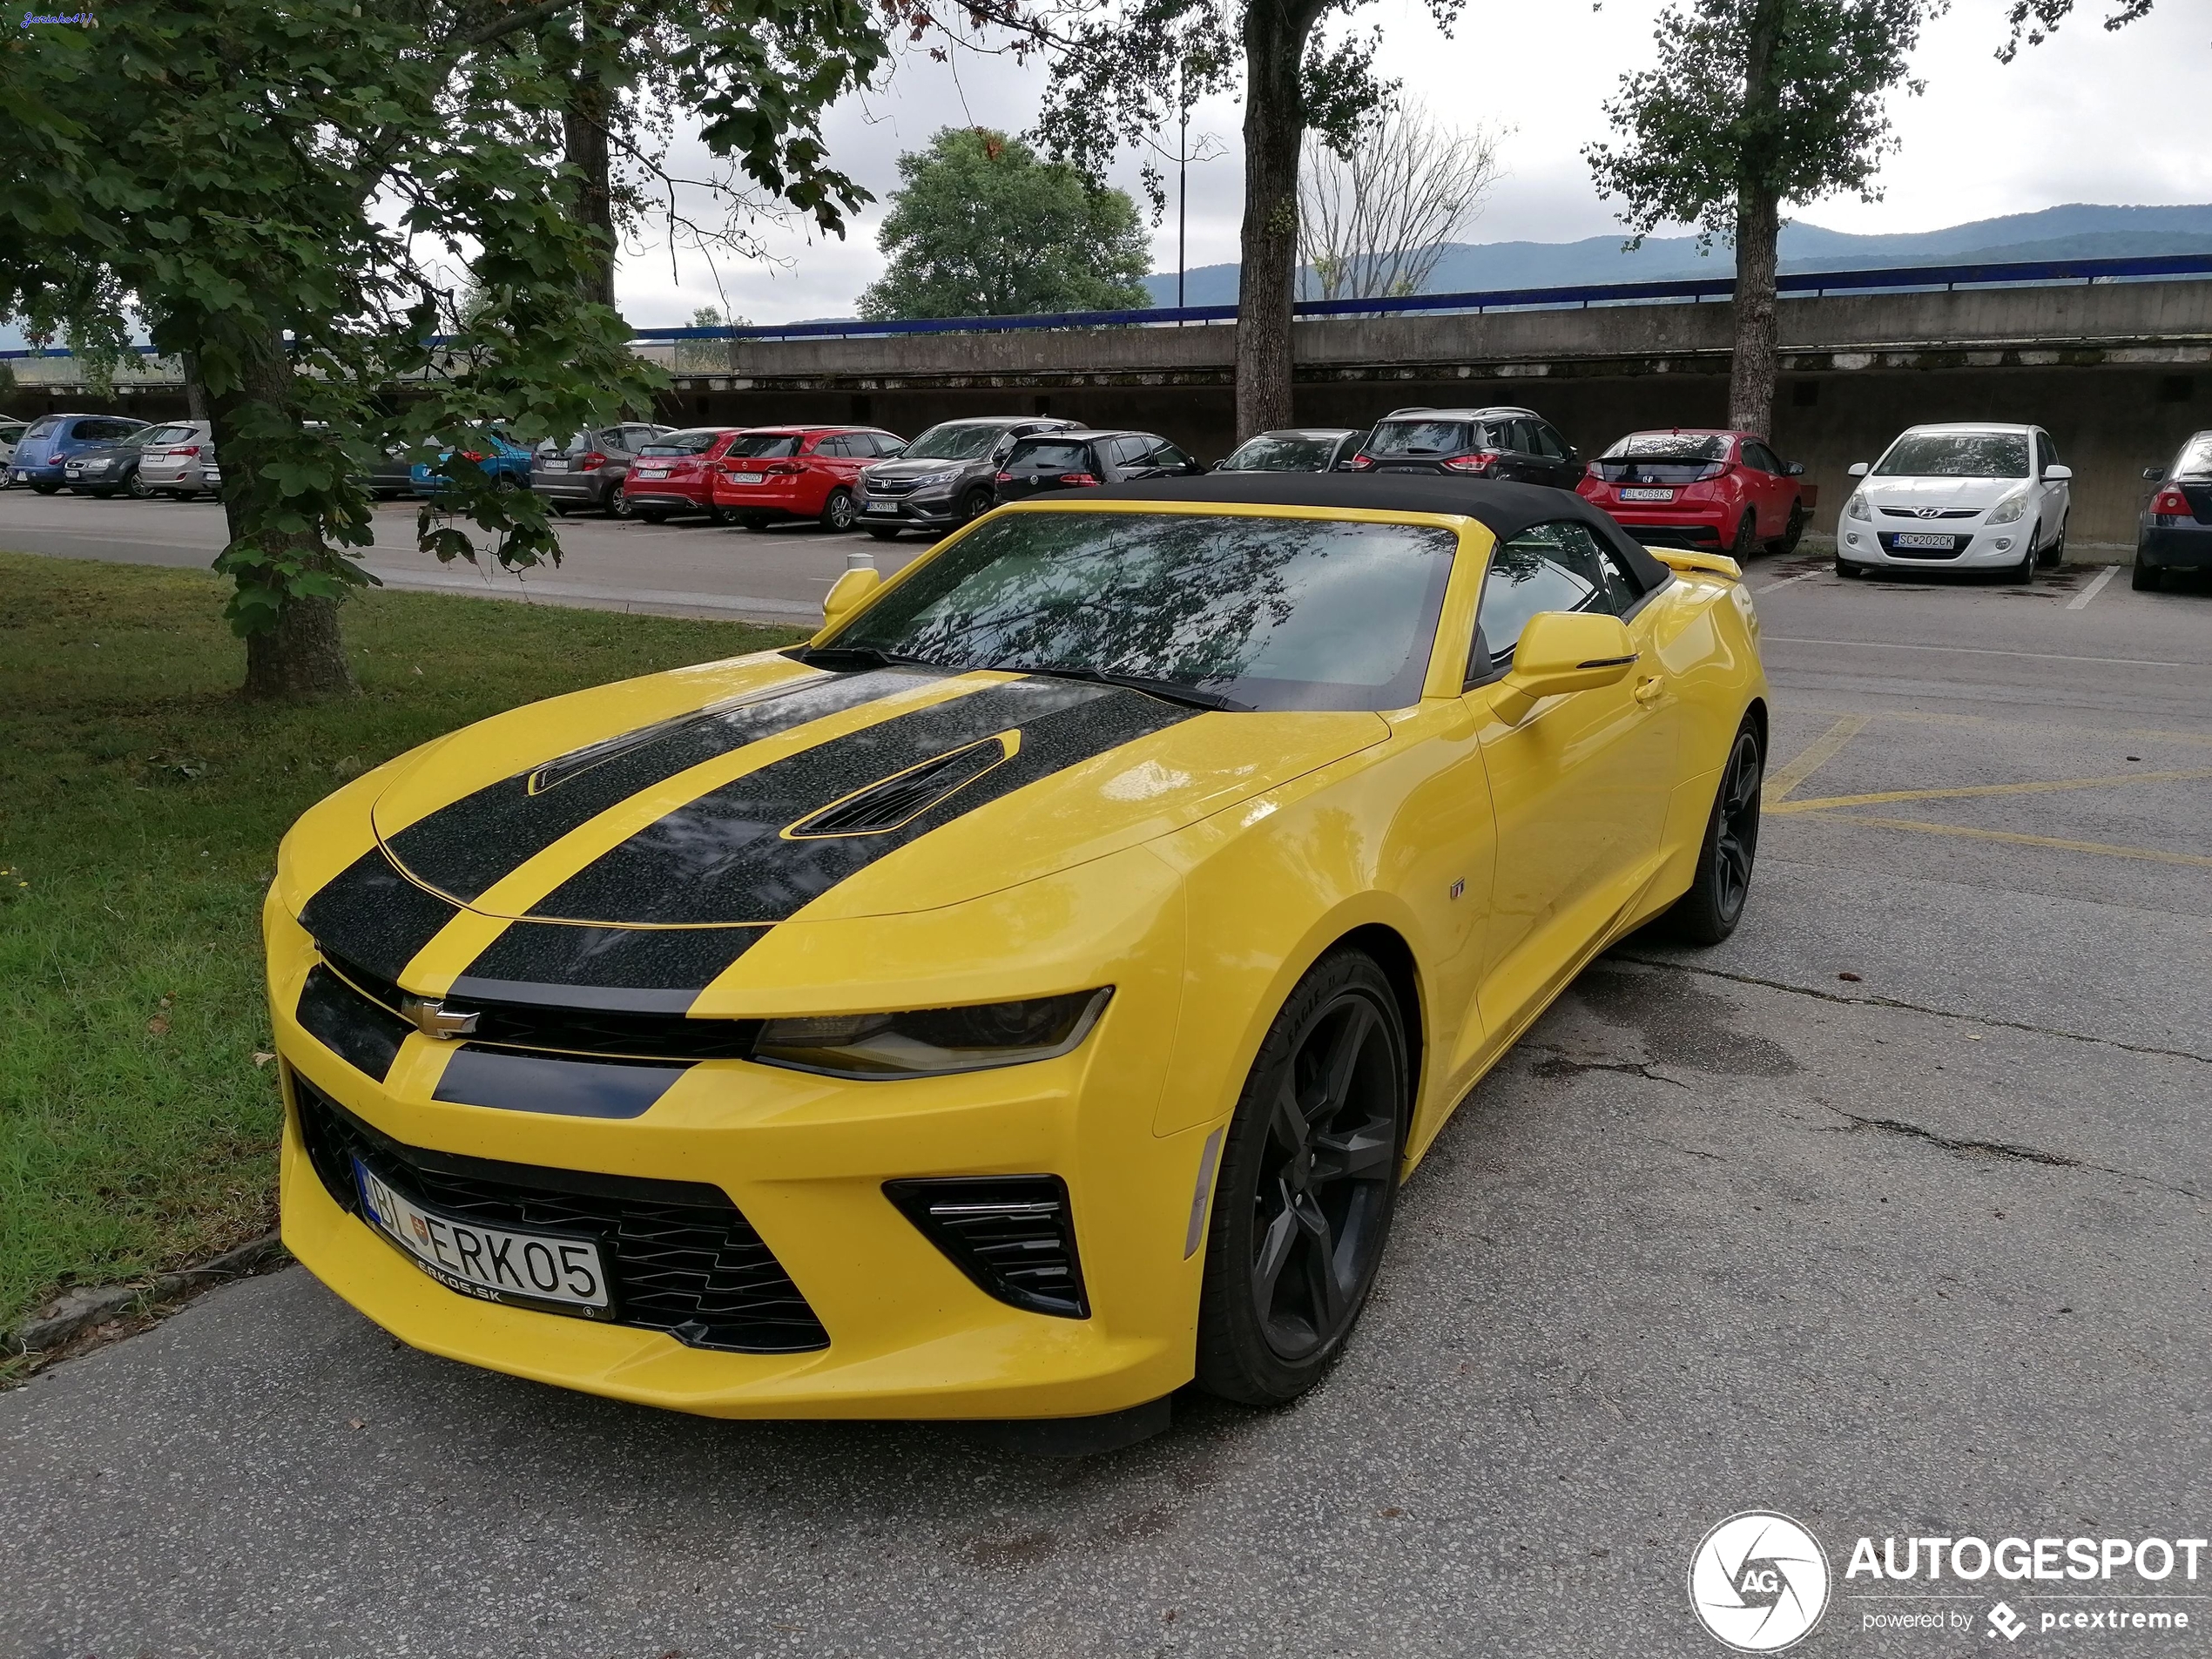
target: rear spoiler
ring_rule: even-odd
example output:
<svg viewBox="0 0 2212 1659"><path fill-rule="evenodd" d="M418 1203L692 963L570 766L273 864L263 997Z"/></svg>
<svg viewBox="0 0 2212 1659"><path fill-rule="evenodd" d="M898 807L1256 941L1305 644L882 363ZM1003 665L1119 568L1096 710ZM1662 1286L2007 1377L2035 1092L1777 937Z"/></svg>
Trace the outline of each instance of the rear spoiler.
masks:
<svg viewBox="0 0 2212 1659"><path fill-rule="evenodd" d="M1677 572L1716 575L1735 582L1742 579L1742 569L1735 560L1723 555L1668 547L1650 547L1646 550L1655 557Z"/></svg>

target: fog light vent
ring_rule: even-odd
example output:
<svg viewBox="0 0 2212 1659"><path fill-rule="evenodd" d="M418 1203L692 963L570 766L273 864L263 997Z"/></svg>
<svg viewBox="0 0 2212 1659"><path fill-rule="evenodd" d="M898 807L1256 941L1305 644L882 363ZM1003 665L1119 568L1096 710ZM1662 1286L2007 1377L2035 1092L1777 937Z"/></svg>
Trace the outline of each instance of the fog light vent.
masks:
<svg viewBox="0 0 2212 1659"><path fill-rule="evenodd" d="M900 1180L885 1183L886 1197L987 1294L1021 1309L1062 1318L1081 1318L1089 1317L1066 1185L1057 1176L1030 1175Z"/></svg>

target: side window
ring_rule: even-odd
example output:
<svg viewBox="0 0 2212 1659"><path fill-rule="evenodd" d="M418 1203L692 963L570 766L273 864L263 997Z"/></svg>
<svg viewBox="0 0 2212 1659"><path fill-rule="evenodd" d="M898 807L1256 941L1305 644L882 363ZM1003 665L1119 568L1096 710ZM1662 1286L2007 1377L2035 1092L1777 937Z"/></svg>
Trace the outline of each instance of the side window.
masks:
<svg viewBox="0 0 2212 1659"><path fill-rule="evenodd" d="M850 439L841 435L822 438L815 443L813 453L828 458L849 458L853 454Z"/></svg>
<svg viewBox="0 0 2212 1659"><path fill-rule="evenodd" d="M1764 446L1756 442L1747 440L1742 444L1741 454L1743 465L1770 475L1782 472L1781 465Z"/></svg>
<svg viewBox="0 0 2212 1659"><path fill-rule="evenodd" d="M1556 433L1547 423L1537 421L1531 423L1537 451L1550 459L1564 460L1567 453L1566 447Z"/></svg>
<svg viewBox="0 0 2212 1659"><path fill-rule="evenodd" d="M2034 435L2040 450L2041 466L2045 469L2060 463L2060 457L2054 444L2047 433L2039 428Z"/></svg>
<svg viewBox="0 0 2212 1659"><path fill-rule="evenodd" d="M1124 437L1108 441L1105 446L1109 464L1123 468L1133 468L1145 464L1144 457L1150 446L1144 439Z"/></svg>
<svg viewBox="0 0 2212 1659"><path fill-rule="evenodd" d="M1531 617L1544 611L1598 610L1623 615L1640 594L1613 551L1603 547L1586 526L1570 521L1535 525L1497 547L1487 573L1477 614L1480 641L1496 664L1507 658Z"/></svg>
<svg viewBox="0 0 2212 1659"><path fill-rule="evenodd" d="M1196 464L1190 456L1170 442L1163 441L1152 448L1146 459L1146 464L1170 470L1187 472L1195 470Z"/></svg>

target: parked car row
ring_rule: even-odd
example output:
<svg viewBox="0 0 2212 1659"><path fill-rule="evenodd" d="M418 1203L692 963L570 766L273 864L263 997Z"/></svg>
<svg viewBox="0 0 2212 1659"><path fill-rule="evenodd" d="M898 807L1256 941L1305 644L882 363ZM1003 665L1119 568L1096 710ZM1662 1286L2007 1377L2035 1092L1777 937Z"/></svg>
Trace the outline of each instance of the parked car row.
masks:
<svg viewBox="0 0 2212 1659"><path fill-rule="evenodd" d="M1588 460L1537 412L1515 406L1396 408L1368 428L1298 428L1259 433L1211 469L1162 435L1046 416L965 418L936 424L912 443L875 426L820 424L683 428L627 421L530 446L496 428L465 456L507 488L532 489L558 512L594 511L657 523L685 514L754 529L797 519L890 540L907 531L941 535L1003 502L1135 480L1244 471L1412 473L1503 479L1570 489L1648 543L1726 551L1737 558L1795 550L1817 504L1801 463L1784 461L1759 435L1711 428L1632 432ZM1982 570L2026 578L2063 560L2073 478L2047 430L2030 424L1982 422L1915 426L1849 475L1858 482L1838 516L1834 568L1846 577L1884 568ZM103 496L215 496L222 478L207 421L149 422L109 415L55 414L28 421L0 418L0 484ZM2155 590L2168 570L2212 570L2212 432L2195 434L2167 465L2144 470L2154 489L2140 516L2134 586ZM362 480L375 496L435 496L454 451L424 462L395 445Z"/></svg>

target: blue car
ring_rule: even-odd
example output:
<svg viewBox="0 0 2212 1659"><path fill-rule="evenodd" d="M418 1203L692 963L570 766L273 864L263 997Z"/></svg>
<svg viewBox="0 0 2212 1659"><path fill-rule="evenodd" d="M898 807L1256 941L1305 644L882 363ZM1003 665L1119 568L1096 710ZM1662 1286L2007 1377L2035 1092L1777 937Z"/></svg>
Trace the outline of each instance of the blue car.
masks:
<svg viewBox="0 0 2212 1659"><path fill-rule="evenodd" d="M78 414L57 414L44 416L33 422L17 443L8 464L10 482L30 487L41 495L55 495L67 481L65 468L70 457L88 448L114 442L144 428L147 422L124 416Z"/></svg>
<svg viewBox="0 0 2212 1659"><path fill-rule="evenodd" d="M533 451L500 434L492 435L493 448L488 451L462 451L463 455L474 460L503 488L529 489ZM443 485L445 478L436 465L418 462L410 468L410 479L415 496L426 498L435 495ZM441 465L453 452L449 450L440 455Z"/></svg>

